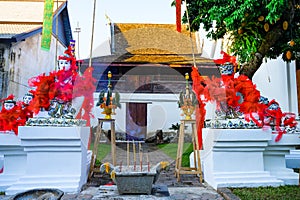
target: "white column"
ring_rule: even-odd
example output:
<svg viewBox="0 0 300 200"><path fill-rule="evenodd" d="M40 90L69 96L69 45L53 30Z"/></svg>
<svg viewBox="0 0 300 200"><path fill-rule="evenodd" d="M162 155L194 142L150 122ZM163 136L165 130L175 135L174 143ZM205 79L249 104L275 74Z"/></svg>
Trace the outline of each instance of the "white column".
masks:
<svg viewBox="0 0 300 200"><path fill-rule="evenodd" d="M288 97L288 103L289 107L288 111L296 114L297 117L298 115L298 101L297 86L296 69L296 65L294 60L293 62L287 63L286 62L287 74L287 88L288 94L287 99Z"/></svg>
<svg viewBox="0 0 300 200"><path fill-rule="evenodd" d="M296 69L294 61L288 63L282 60L280 56L276 59L268 59L266 63L263 63L253 77L253 83L257 85L257 88L260 92L262 96L266 97L270 100L275 99L279 104L283 112L292 112L298 115L298 106L296 76Z"/></svg>
<svg viewBox="0 0 300 200"><path fill-rule="evenodd" d="M5 191L5 189L9 187L13 184L18 181L21 176L25 174L26 166L26 154L23 147L21 147L21 142L18 136L17 137L14 133L10 133L0 132L0 155L2 155L4 159L3 160L4 164L3 165L3 173L0 174L0 191Z"/></svg>

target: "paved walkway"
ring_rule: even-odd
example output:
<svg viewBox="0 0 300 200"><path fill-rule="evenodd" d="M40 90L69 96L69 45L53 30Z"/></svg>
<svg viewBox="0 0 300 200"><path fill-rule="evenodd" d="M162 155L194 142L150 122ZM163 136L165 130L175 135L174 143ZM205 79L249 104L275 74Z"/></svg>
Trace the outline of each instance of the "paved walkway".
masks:
<svg viewBox="0 0 300 200"><path fill-rule="evenodd" d="M160 150L155 145L143 143L141 146L143 150L143 162L146 163L147 155L151 166L153 166L161 161L166 161L170 162L170 169L161 173L158 180L153 187L151 195L120 195L117 190L117 188L107 174L104 175L95 173L93 177L87 184L83 186L81 193L71 194L65 193L61 200L93 200L97 199L126 200L137 199L141 200L146 199L190 200L219 200L228 199L233 200L238 198L230 193L226 188L222 189L218 192L205 183L200 183L199 178L195 175L181 175L181 181L177 182L175 175L175 161ZM123 143L124 144L118 144L116 153L117 157L117 165L127 165L127 145ZM107 162L112 162L111 156L109 153L102 161L102 163ZM130 165L133 165L133 154L131 146L130 155ZM136 145L136 160L139 161L139 153L138 155L139 145ZM0 196L0 199L9 200L9 196Z"/></svg>
<svg viewBox="0 0 300 200"><path fill-rule="evenodd" d="M161 161L168 161L170 164L170 169L161 173L158 180L155 184L151 195L119 195L116 185L103 185L111 183L111 179L106 175L96 174L85 186L80 194L65 194L61 200L82 199L119 199L117 200L126 199L163 199L186 200L198 199L209 200L223 200L224 198L215 190L205 183L200 183L199 178L195 175L181 175L181 180L179 183L174 175L175 161L160 150L153 144L142 143L141 146L143 153L143 163L146 164L147 156L151 166L153 166ZM127 151L127 144L125 143L117 145L116 155L117 165L127 165L127 152L130 154L129 165L133 165L134 161L133 157L132 144L130 144L130 150ZM102 160L102 163L107 162L112 162L111 153ZM139 144L135 145L136 151L136 161L139 162Z"/></svg>

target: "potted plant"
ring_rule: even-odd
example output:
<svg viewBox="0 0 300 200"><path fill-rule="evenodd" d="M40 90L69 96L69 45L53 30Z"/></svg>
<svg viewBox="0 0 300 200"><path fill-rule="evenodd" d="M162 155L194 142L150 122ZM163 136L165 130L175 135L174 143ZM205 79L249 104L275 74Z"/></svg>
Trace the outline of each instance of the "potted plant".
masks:
<svg viewBox="0 0 300 200"><path fill-rule="evenodd" d="M171 127L168 129L171 130L175 131L175 135L172 140L172 142L177 142L178 136L179 138L179 134L180 124L178 123L174 124L171 124Z"/></svg>

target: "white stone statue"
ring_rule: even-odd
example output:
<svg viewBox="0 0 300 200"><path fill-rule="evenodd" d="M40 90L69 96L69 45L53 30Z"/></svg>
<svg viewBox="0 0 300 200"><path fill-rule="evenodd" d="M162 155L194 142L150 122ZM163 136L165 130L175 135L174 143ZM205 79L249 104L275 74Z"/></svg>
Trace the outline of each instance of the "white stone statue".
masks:
<svg viewBox="0 0 300 200"><path fill-rule="evenodd" d="M8 100L4 101L4 102L3 106L5 110L10 110L14 108L16 104L16 101L12 100Z"/></svg>

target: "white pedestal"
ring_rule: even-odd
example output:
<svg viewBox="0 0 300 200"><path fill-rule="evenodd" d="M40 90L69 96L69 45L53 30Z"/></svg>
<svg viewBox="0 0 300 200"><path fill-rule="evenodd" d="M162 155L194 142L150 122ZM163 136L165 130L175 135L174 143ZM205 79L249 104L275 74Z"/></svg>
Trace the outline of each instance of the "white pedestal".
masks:
<svg viewBox="0 0 300 200"><path fill-rule="evenodd" d="M271 131L264 131L260 129L207 129L208 133L206 141L204 145L205 154L202 156L204 163L204 177L206 182L214 188L223 187L248 187L271 186L276 186L283 185L283 181L271 176L269 172L264 171L264 161L263 152L271 139Z"/></svg>
<svg viewBox="0 0 300 200"><path fill-rule="evenodd" d="M300 168L300 150L290 150L290 154L285 155L286 165L287 168L298 169Z"/></svg>
<svg viewBox="0 0 300 200"><path fill-rule="evenodd" d="M26 173L14 184L6 190L6 195L11 195L31 189L48 188L54 188L59 189L65 192L79 192L81 188L87 181L87 149L90 127L71 127L27 126L19 127L19 136L21 140L21 145L27 153Z"/></svg>
<svg viewBox="0 0 300 200"><path fill-rule="evenodd" d="M272 134L272 140L269 141L266 149L264 153L265 170L270 171L271 175L276 176L278 179L283 180L285 185L298 185L299 183L299 174L294 172L294 170L286 167L286 163L285 156L289 154L290 150L294 150L296 146L300 144L300 141L299 134L284 134L280 141L276 142L275 143L275 138L278 134Z"/></svg>
<svg viewBox="0 0 300 200"><path fill-rule="evenodd" d="M21 147L21 142L18 136L14 135L16 134L2 133L0 131L0 155L2 155L3 159L3 173L0 174L0 191L4 191L14 183L23 175L25 174L26 164L26 154L24 151L23 147Z"/></svg>

